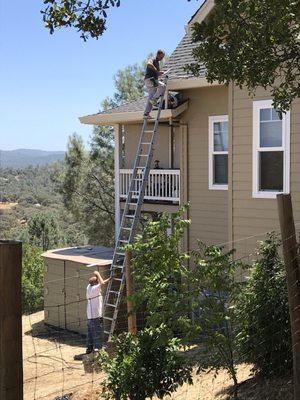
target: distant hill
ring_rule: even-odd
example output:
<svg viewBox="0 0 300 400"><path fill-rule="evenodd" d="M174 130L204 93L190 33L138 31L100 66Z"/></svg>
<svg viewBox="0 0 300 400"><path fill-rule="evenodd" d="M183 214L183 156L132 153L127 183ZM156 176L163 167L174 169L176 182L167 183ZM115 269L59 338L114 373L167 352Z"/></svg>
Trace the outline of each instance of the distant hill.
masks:
<svg viewBox="0 0 300 400"><path fill-rule="evenodd" d="M48 151L29 149L17 149L9 151L0 150L0 166L3 167L20 168L24 168L31 165L34 166L40 165L41 166L53 163L53 162L63 160L65 155L65 151Z"/></svg>

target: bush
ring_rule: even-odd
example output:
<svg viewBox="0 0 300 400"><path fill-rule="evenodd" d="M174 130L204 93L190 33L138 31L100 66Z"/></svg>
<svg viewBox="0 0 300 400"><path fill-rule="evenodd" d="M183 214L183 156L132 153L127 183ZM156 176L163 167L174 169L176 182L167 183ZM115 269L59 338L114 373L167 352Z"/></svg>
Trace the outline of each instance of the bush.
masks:
<svg viewBox="0 0 300 400"><path fill-rule="evenodd" d="M164 324L156 328L147 328L143 331L139 332L136 336L129 333L125 333L113 339L116 347L116 356L111 360L105 351L100 352L98 361L108 376L103 385L102 397L106 399L123 400L143 400L156 396L161 399L175 391L180 386L187 382L192 384L192 367L187 363L179 352L180 346L180 339L169 337L169 331Z"/></svg>
<svg viewBox="0 0 300 400"><path fill-rule="evenodd" d="M22 278L22 307L24 313L32 313L41 310L43 307L43 261L41 257L41 249L35 246L31 246L27 244L23 244L23 255Z"/></svg>
<svg viewBox="0 0 300 400"><path fill-rule="evenodd" d="M233 251L226 251L221 247L206 244L199 242L199 249L193 252L195 263L195 267L191 273L191 288L193 299L193 309L198 310L195 314L195 321L201 328L204 337L203 344L203 350L197 362L200 371L211 370L218 374L221 369L225 369L233 381L234 385L234 398L237 398L238 385L236 364L237 358L236 340L234 328L234 318L233 305L240 287L235 278L236 271L244 266L238 261L232 261Z"/></svg>
<svg viewBox="0 0 300 400"><path fill-rule="evenodd" d="M258 252L259 257L258 261L254 262L249 280L239 296L236 306L236 315L239 326L238 343L241 353L244 357L246 362L254 364L253 372L258 372L265 376L285 373L292 368L292 359L291 338L287 291L284 266L279 254L279 249L280 243L276 235L273 233L268 236L267 240L261 242Z"/></svg>
<svg viewBox="0 0 300 400"><path fill-rule="evenodd" d="M172 233L167 236L167 231L170 227L170 218L166 215L162 215L158 221L153 222L149 222L146 226L142 235L137 235L135 242L131 247L133 250L133 274L136 286L136 292L132 299L136 309L145 307L147 311L146 314L146 320L147 326L157 327L163 324L167 326L174 333L187 340L193 336L195 332L188 314L189 309L188 296L189 289L187 280L188 276L187 261L189 256L180 250L180 242L189 223L188 220L183 219L184 208L172 216Z"/></svg>

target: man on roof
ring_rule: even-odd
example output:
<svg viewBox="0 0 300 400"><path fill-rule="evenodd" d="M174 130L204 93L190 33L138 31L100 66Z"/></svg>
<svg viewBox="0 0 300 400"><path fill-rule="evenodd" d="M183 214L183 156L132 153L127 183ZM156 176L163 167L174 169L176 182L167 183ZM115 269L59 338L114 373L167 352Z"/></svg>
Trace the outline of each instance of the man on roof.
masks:
<svg viewBox="0 0 300 400"><path fill-rule="evenodd" d="M148 60L146 68L145 77L145 85L148 92L148 99L144 113L144 118L148 118L153 106L157 105L158 100L164 91L165 85L163 82L159 81L159 77L164 74L160 70L160 61L162 61L166 53L162 50L158 50L155 58Z"/></svg>

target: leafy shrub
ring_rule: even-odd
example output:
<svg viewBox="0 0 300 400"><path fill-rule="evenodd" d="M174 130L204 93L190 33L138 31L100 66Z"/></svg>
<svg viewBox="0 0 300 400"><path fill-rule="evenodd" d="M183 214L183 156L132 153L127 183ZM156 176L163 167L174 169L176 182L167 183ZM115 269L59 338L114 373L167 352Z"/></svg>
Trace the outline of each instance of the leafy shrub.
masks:
<svg viewBox="0 0 300 400"><path fill-rule="evenodd" d="M280 243L276 235L273 233L268 236L267 240L261 242L258 252L259 257L258 261L254 262L249 280L240 295L236 305L236 315L239 326L238 343L241 352L247 362L254 364L253 372L258 372L265 376L272 375L281 374L288 371L292 368L291 345L291 338L287 291L284 267L283 263L279 254L279 249Z"/></svg>
<svg viewBox="0 0 300 400"><path fill-rule="evenodd" d="M193 328L188 313L189 309L188 296L188 276L187 261L188 257L180 248L180 242L190 221L183 219L184 208L180 211L172 216L172 233L167 236L167 231L170 227L170 218L166 215L162 215L158 221L147 223L144 230L143 234L137 235L135 243L132 247L134 256L133 261L133 274L136 286L136 292L132 299L136 308L141 307L146 307L147 312L146 319L147 325L153 327L157 327L163 324L169 327L171 332L179 334L186 339L190 338L193 332Z"/></svg>
<svg viewBox="0 0 300 400"><path fill-rule="evenodd" d="M156 396L161 399L175 391L180 386L187 382L192 384L192 367L187 363L179 352L180 346L180 339L169 337L169 331L163 324L159 327L155 328L147 328L136 335L125 333L113 339L116 347L116 354L114 358L110 359L106 352L102 351L99 356L99 362L108 376L103 385L103 390L102 397L106 399L123 400L143 400Z"/></svg>
<svg viewBox="0 0 300 400"><path fill-rule="evenodd" d="M195 321L201 328L203 335L203 351L197 360L200 371L209 370L213 370L217 374L221 369L225 369L233 380L234 386L234 398L237 398L238 383L236 365L237 357L236 340L234 328L234 318L233 305L239 290L239 285L236 281L235 276L237 269L244 267L241 263L232 259L233 251L226 252L222 247L207 245L199 241L199 249L193 252L195 263L195 267L191 273L191 291L193 298L193 309L196 310L195 317Z"/></svg>
<svg viewBox="0 0 300 400"><path fill-rule="evenodd" d="M22 305L24 313L32 313L41 310L43 307L43 261L41 257L41 249L35 246L31 246L27 244L23 244L23 258L22 281Z"/></svg>

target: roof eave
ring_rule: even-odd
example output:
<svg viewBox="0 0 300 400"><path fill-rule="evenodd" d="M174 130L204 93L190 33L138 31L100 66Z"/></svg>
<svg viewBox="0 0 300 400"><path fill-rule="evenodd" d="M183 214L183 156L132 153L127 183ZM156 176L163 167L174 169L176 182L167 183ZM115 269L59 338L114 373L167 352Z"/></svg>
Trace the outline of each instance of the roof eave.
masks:
<svg viewBox="0 0 300 400"><path fill-rule="evenodd" d="M215 5L215 1L213 0L206 0L203 4L199 10L194 16L191 20L186 27L186 32L190 34L191 34L191 29L194 23L198 22L199 23L203 22L209 15L213 9Z"/></svg>
<svg viewBox="0 0 300 400"><path fill-rule="evenodd" d="M138 123L142 122L143 118L143 111L129 112L116 113L102 114L97 114L80 117L79 119L81 123L91 125L101 125L108 126L106 125L125 124L129 124ZM165 109L161 111L160 121L167 121L171 118L175 118L185 111L188 107L188 100L175 109ZM153 111L151 114L151 118L155 119L157 115L157 111Z"/></svg>
<svg viewBox="0 0 300 400"><path fill-rule="evenodd" d="M173 90L175 91L180 90L198 88L216 86L223 86L223 85L217 82L209 83L206 78L207 77L195 77L193 78L180 78L169 80L168 85L168 89L172 91Z"/></svg>

